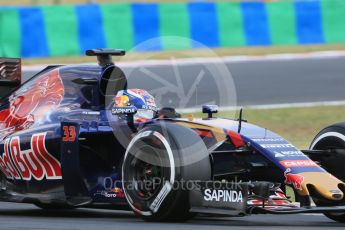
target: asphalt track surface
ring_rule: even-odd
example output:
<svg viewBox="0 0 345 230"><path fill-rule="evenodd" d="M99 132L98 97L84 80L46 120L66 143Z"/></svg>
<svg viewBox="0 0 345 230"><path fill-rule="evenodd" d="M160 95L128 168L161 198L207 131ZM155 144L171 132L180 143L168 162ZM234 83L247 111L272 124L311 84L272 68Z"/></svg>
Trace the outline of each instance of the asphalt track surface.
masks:
<svg viewBox="0 0 345 230"><path fill-rule="evenodd" d="M344 229L345 224L332 221L321 215L286 215L282 216L264 215L258 215L243 217L197 217L185 223L148 223L143 221L130 212L102 210L83 209L64 211L44 211L31 205L23 204L0 203L0 229L15 229L38 230L43 229L58 230L73 229L77 230L112 229L124 229L128 230L145 229L155 230L186 229L210 229L214 230L221 229L233 229L235 230L252 229L318 229L334 228Z"/></svg>
<svg viewBox="0 0 345 230"><path fill-rule="evenodd" d="M95 229L148 229L152 230L157 229L161 230L178 229L277 229L314 229L339 228L344 229L345 224L337 223L321 215L286 215L282 216L264 215L257 215L239 218L212 217L198 217L185 223L147 223L136 217L130 212L82 209L66 211L44 211L31 205L21 204L0 203L0 229L80 229L84 230ZM237 95L237 105L256 105L288 103L334 101L345 100L345 58L322 58L318 59L261 61L230 63L225 63L233 78ZM176 78L171 66L153 66L146 67L146 71L138 70L133 71L129 68L125 68L126 73L131 72L130 87L137 87L147 89L151 89L157 86L153 79L147 75L148 71L168 81ZM195 81L195 77L206 65L192 64L178 67L183 84L187 88ZM209 101L215 93L211 87L214 76L206 71L199 86L199 100ZM174 101L175 94L171 93L166 95L170 98L167 102L176 105ZM35 73L28 71L23 74L26 80Z"/></svg>
<svg viewBox="0 0 345 230"><path fill-rule="evenodd" d="M226 63L225 64L231 75L227 75L229 79L232 77L235 86L231 88L231 82L221 82L223 85L236 91L237 98L235 106L260 105L288 103L322 102L333 101L345 101L345 57L337 57L333 58L322 58L282 60L272 60ZM216 75L207 70L208 66L204 64L189 64L187 65L182 65L177 68L182 80L184 93L193 85L201 71L204 71L201 79L197 86L198 105L204 103L211 101L220 96L224 96L224 92L219 92L219 87L215 86L214 82L218 80ZM129 87L135 87L152 90L162 87L161 83L150 76L157 76L172 84L176 84L176 74L171 66L167 65L161 65L159 66L150 66L143 69L139 66L133 70L133 68L124 68L125 73L129 76ZM179 107L179 99L176 92L171 92L167 91L160 94L162 102L165 106ZM192 95L191 102L181 107L195 107L193 99L196 95ZM25 79L34 74L32 71L23 73ZM226 106L234 106L233 104Z"/></svg>

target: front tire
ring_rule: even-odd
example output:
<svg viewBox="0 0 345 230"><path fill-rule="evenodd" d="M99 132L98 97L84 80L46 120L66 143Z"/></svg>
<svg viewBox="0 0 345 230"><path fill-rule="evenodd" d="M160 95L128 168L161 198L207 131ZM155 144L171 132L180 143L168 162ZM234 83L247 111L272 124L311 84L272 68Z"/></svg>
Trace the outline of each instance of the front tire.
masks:
<svg viewBox="0 0 345 230"><path fill-rule="evenodd" d="M171 123L162 123L148 126L139 132L132 140L126 152L123 165L123 187L128 203L136 214L145 220L150 221L183 221L188 219L193 216L189 211L190 207L189 202L189 192L187 183L191 183L196 180L203 181L211 180L211 167L209 155L206 147L202 140L195 132L188 128Z"/></svg>
<svg viewBox="0 0 345 230"><path fill-rule="evenodd" d="M310 149L315 150L345 149L345 123L339 123L328 127L319 132L311 144ZM321 162L322 167L326 169L330 173L338 178L344 182L345 182L345 172L343 159L331 159L333 160L325 161ZM324 215L333 220L340 222L345 223L345 213L325 213ZM337 158L334 156L330 156L330 158Z"/></svg>

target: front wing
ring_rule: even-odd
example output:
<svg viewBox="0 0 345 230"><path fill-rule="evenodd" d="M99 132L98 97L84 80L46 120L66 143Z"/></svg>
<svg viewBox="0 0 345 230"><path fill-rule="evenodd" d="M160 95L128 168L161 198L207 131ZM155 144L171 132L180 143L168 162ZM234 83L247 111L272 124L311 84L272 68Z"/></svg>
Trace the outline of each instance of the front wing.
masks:
<svg viewBox="0 0 345 230"><path fill-rule="evenodd" d="M192 188L189 193L191 209L190 211L196 213L201 213L213 215L238 216L242 216L254 214L288 214L311 213L345 213L345 206L318 207L312 206L306 207L275 205L265 205L269 199L267 195L270 189L270 183L268 182L242 183L226 183L209 181L211 182L194 182ZM248 203L250 193L254 190L261 193L255 197L262 200L262 203L254 205Z"/></svg>

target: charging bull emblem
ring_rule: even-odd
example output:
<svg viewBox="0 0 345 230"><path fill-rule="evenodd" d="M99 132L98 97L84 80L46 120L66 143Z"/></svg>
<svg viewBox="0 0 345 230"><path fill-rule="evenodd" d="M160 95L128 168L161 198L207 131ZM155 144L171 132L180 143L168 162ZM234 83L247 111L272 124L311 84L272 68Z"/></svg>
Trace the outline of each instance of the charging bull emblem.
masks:
<svg viewBox="0 0 345 230"><path fill-rule="evenodd" d="M302 190L302 184L304 180L304 177L300 175L291 173L291 169L289 168L284 172L285 180L285 184L289 184L294 186L294 188L298 190Z"/></svg>
<svg viewBox="0 0 345 230"><path fill-rule="evenodd" d="M16 131L26 129L36 122L42 122L50 111L58 106L62 101L64 94L64 87L59 74L58 69L31 81L28 86L24 86L19 90L13 93L9 98L9 107L0 111L0 131L1 129L0 138L4 137Z"/></svg>

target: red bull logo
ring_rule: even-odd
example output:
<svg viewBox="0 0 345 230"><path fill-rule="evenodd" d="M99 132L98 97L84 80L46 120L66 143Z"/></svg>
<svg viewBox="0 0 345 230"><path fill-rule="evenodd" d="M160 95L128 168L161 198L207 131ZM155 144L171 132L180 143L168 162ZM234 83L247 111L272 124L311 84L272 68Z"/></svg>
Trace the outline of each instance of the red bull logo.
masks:
<svg viewBox="0 0 345 230"><path fill-rule="evenodd" d="M111 190L111 191L115 193L122 193L123 192L121 188L116 187Z"/></svg>
<svg viewBox="0 0 345 230"><path fill-rule="evenodd" d="M15 137L5 140L4 147L4 154L0 158L0 169L3 173L8 179L22 180L29 181L33 179L39 181L44 179L51 180L62 179L61 169L60 164L47 150L45 146L45 141L46 133L40 133L32 136L30 144L31 148L26 150L22 150L20 144L20 137Z"/></svg>
<svg viewBox="0 0 345 230"><path fill-rule="evenodd" d="M114 100L115 101L115 105L113 106L118 107L124 107L129 105L129 100L128 96L124 95L122 96L116 96Z"/></svg>
<svg viewBox="0 0 345 230"><path fill-rule="evenodd" d="M112 189L111 192L117 195L115 196L121 198L125 197L123 190L120 188L116 187Z"/></svg>
<svg viewBox="0 0 345 230"><path fill-rule="evenodd" d="M293 185L294 188L298 190L302 190L302 184L304 180L304 177L300 175L291 173L291 169L289 168L284 172L285 180L285 184Z"/></svg>

